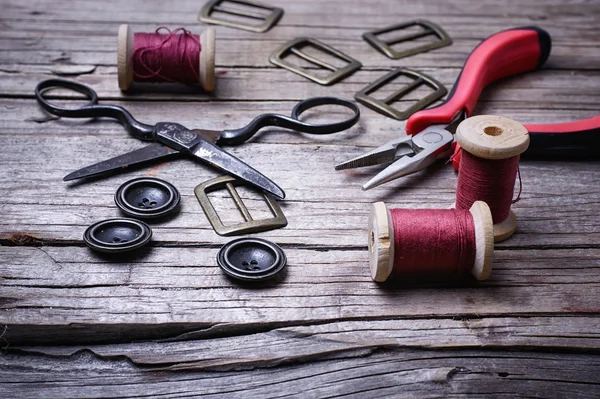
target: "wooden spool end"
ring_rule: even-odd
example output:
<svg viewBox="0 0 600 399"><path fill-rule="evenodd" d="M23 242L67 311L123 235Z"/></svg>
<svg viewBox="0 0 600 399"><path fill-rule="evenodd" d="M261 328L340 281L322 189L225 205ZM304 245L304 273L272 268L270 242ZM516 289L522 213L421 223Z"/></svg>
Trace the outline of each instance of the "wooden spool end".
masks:
<svg viewBox="0 0 600 399"><path fill-rule="evenodd" d="M199 84L206 92L210 92L214 90L215 86L215 31L213 27L208 27L200 36L200 45L201 47L199 59ZM131 57L133 50L133 32L127 24L119 26L117 63L118 67L118 80L119 88L123 91L129 90L133 82L133 67Z"/></svg>
<svg viewBox="0 0 600 399"><path fill-rule="evenodd" d="M529 137L528 132L522 124L505 117L486 115L479 115L467 119L460 123L456 131L456 140L462 149L479 158L494 160L507 159L523 153L529 146ZM496 242L503 241L513 234L517 226L517 218L515 213L511 210L508 217L504 221L494 224L494 238Z"/></svg>
<svg viewBox="0 0 600 399"><path fill-rule="evenodd" d="M215 40L216 42L215 29L212 27L208 27L200 36L200 40L201 50L199 60L199 72L200 70L199 82L202 88L207 92L212 92L215 87Z"/></svg>
<svg viewBox="0 0 600 399"><path fill-rule="evenodd" d="M124 91L128 90L133 82L133 68L131 60L131 56L133 49L133 32L126 23L119 26L118 39L118 52L117 56L118 74L118 82L120 90Z"/></svg>
<svg viewBox="0 0 600 399"><path fill-rule="evenodd" d="M475 261L471 272L477 280L484 280L488 278L491 273L494 253L494 227L491 212L489 207L484 201L477 201L471 207L469 211L473 217L475 230Z"/></svg>
<svg viewBox="0 0 600 399"><path fill-rule="evenodd" d="M391 216L386 204L382 202L372 203L370 211L368 226L368 239L369 259L371 275L372 279L377 282L385 282L392 272L394 257L394 234L391 222Z"/></svg>

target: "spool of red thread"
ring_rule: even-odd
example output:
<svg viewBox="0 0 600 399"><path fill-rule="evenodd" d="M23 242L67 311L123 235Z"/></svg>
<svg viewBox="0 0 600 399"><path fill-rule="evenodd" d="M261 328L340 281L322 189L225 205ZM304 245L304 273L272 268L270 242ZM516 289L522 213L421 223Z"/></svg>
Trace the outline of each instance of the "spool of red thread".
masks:
<svg viewBox="0 0 600 399"><path fill-rule="evenodd" d="M456 139L462 150L456 194L456 209L469 209L475 201L484 201L490 206L494 224L494 240L498 242L506 239L514 233L517 225L517 216L511 209L513 198L520 154L526 150L529 144L529 134L523 125L505 117L485 115L481 115L466 119L457 127Z"/></svg>
<svg viewBox="0 0 600 399"><path fill-rule="evenodd" d="M200 36L194 35L182 28L175 31L161 30L151 33L134 33L127 24L120 25L118 37L118 81L120 89L124 91L128 90L134 82L162 82L199 83L204 91L209 92L213 91L215 86L215 29L209 26ZM146 56L140 55L140 50L147 50Z"/></svg>
<svg viewBox="0 0 600 399"><path fill-rule="evenodd" d="M390 275L421 273L461 273L470 271L476 279L483 280L489 277L492 267L494 246L492 217L489 207L484 202L476 201L469 210L445 209L428 210L424 209L389 209L382 201L372 204L369 217L369 254L371 275L374 281L379 282L386 281Z"/></svg>

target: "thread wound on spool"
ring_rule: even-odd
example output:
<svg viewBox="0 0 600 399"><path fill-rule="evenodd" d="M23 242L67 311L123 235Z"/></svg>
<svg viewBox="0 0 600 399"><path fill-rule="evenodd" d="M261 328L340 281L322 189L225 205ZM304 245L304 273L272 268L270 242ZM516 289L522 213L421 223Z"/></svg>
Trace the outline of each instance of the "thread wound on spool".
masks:
<svg viewBox="0 0 600 399"><path fill-rule="evenodd" d="M519 156L526 150L529 144L529 135L524 126L517 122L500 116L481 115L469 118L460 123L456 132L456 140L461 148L461 158L456 196L456 209L468 209L474 201L479 200L487 202L491 208L494 224L494 237L496 241L501 241L511 236L516 228L516 216L510 207L514 193L515 182L518 171Z"/></svg>
<svg viewBox="0 0 600 399"><path fill-rule="evenodd" d="M393 273L423 273L436 272L457 273L469 271L473 266L475 258L475 231L473 217L469 211L451 209L444 210L391 209L390 211L394 233L394 245L395 253Z"/></svg>
<svg viewBox="0 0 600 399"><path fill-rule="evenodd" d="M165 27L160 27L153 33L134 33L133 50L131 58L134 80L141 82L177 82L187 84L199 83L200 71L199 59L201 50L200 37L192 34L184 28L179 28L172 31Z"/></svg>
<svg viewBox="0 0 600 399"><path fill-rule="evenodd" d="M519 160L519 155L507 159L497 160L488 160L479 158L464 150L461 155L461 160L456 195L456 209L469 209L475 201L480 200L486 202L490 208L494 223L502 222L509 216L514 190Z"/></svg>
<svg viewBox="0 0 600 399"><path fill-rule="evenodd" d="M369 216L369 256L371 275L375 282L385 282L391 274L424 273L461 273L469 270L477 280L483 280L489 277L492 267L494 243L492 218L488 205L481 201L476 201L468 211L451 209L435 210L388 209L383 202L373 203Z"/></svg>

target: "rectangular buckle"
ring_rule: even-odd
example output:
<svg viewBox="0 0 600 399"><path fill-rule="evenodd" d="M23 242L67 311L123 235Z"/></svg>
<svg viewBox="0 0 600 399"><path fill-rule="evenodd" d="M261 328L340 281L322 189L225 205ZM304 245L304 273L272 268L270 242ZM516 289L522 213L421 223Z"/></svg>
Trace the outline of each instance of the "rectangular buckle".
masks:
<svg viewBox="0 0 600 399"><path fill-rule="evenodd" d="M292 40L286 43L269 57L269 61L273 64L289 70L306 78L322 85L330 85L350 75L362 67L362 64L357 60L323 43L311 38L300 37ZM284 57L290 54L293 54L315 65L333 72L325 77L320 77L301 67L285 61ZM348 63L343 68L337 68L327 63L302 52L301 49L306 46L311 46Z"/></svg>
<svg viewBox="0 0 600 399"><path fill-rule="evenodd" d="M441 98L447 94L447 89L438 81L426 74L408 69L404 69L400 68L392 71L365 87L354 96L356 100L375 111L392 118L400 120L405 120L414 113L428 106ZM428 86L434 90L434 91L402 112L388 105L394 102L405 96L423 84ZM414 79L411 83L401 89L396 91L383 100L378 100L368 95L379 89L400 75Z"/></svg>
<svg viewBox="0 0 600 399"><path fill-rule="evenodd" d="M276 7L270 5L252 1L238 0L211 0L202 7L199 16L199 20L206 23L221 25L250 31L260 33L268 31L271 27L275 25L282 16L284 11L282 8ZM232 20L215 18L210 15L216 11L236 16L240 16L263 21L261 24L251 24ZM228 7L221 3L234 3L262 10L266 10L271 11L269 15L258 12L254 12L233 7Z"/></svg>
<svg viewBox="0 0 600 399"><path fill-rule="evenodd" d="M222 176L202 183L194 189L195 194L203 210L216 233L222 236L227 236L259 232L283 227L287 225L287 220L281 209L275 199L268 194L264 193L265 200L274 217L269 219L254 220L234 186L245 185L243 181L234 178L230 176ZM207 194L221 189L226 188L229 192L237 207L242 214L245 222L231 225L224 225L209 198Z"/></svg>
<svg viewBox="0 0 600 399"><path fill-rule="evenodd" d="M403 23L372 31L363 34L363 38L376 49L391 59L398 59L429 51L438 48L450 45L453 41L444 30L439 26L429 21L423 20L417 20ZM396 51L391 46L398 43L410 41L431 35L437 36L438 40L433 42L402 51ZM419 26L423 28L423 31L414 33L401 37L388 40L381 40L376 36L396 30L402 30L413 26Z"/></svg>

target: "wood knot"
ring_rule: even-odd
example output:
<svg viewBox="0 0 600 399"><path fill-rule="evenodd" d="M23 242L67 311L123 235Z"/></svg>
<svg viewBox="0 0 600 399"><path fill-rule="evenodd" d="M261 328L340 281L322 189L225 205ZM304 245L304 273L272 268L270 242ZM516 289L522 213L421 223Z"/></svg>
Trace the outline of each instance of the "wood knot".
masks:
<svg viewBox="0 0 600 399"><path fill-rule="evenodd" d="M29 233L23 232L13 232L0 235L0 241L4 241L4 245L27 246L43 246L43 241L38 237Z"/></svg>

